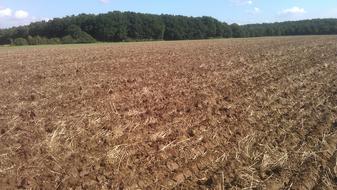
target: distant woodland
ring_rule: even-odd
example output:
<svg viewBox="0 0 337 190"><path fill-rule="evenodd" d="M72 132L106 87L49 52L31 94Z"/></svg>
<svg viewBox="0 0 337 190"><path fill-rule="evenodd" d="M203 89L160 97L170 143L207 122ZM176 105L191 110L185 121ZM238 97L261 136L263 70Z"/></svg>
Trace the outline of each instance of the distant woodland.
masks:
<svg viewBox="0 0 337 190"><path fill-rule="evenodd" d="M75 16L69 16L62 18L56 18L52 20L32 23L28 25L4 29L0 29L0 45L8 44L15 45L63 44L80 43L109 42L136 41L165 40L182 40L199 39L222 38L237 38L250 37L273 36L302 35L318 35L337 34L337 19L319 19L273 23L255 24L242 25L234 24L230 25L224 22L221 22L211 17L192 17L168 15L160 15L113 11L105 14L82 14Z"/></svg>

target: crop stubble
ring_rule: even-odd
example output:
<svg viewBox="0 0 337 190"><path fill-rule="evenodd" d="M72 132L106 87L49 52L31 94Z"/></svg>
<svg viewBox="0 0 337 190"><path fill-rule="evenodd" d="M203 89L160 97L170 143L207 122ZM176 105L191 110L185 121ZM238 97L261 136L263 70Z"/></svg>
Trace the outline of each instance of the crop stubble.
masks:
<svg viewBox="0 0 337 190"><path fill-rule="evenodd" d="M337 99L337 36L323 37L297 37L169 42L37 47L11 48L0 48L0 185L2 189L28 188L59 189L71 188L78 189L246 189L336 189Z"/></svg>

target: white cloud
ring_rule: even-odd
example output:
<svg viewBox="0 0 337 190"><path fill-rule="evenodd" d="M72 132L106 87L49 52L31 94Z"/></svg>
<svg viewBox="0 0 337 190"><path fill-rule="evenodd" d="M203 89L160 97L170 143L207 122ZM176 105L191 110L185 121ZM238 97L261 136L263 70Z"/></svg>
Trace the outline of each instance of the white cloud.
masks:
<svg viewBox="0 0 337 190"><path fill-rule="evenodd" d="M28 24L33 21L37 20L41 20L34 17L31 17L29 13L27 11L23 10L13 10L10 8L4 7L0 7L0 28L6 28L14 26L24 25Z"/></svg>
<svg viewBox="0 0 337 190"><path fill-rule="evenodd" d="M258 7L254 7L254 12L259 13L261 11Z"/></svg>
<svg viewBox="0 0 337 190"><path fill-rule="evenodd" d="M280 12L280 14L303 14L307 12L303 9L305 8L299 8L301 7L294 6L294 7L286 9Z"/></svg>
<svg viewBox="0 0 337 190"><path fill-rule="evenodd" d="M28 17L29 15L29 13L23 10L22 10L15 11L15 15L14 13L15 18L20 19L24 19Z"/></svg>
<svg viewBox="0 0 337 190"><path fill-rule="evenodd" d="M110 2L110 0L99 0L100 2L106 4Z"/></svg>
<svg viewBox="0 0 337 190"><path fill-rule="evenodd" d="M3 8L5 9L0 9L0 17L11 16L12 16L12 10L9 8Z"/></svg>

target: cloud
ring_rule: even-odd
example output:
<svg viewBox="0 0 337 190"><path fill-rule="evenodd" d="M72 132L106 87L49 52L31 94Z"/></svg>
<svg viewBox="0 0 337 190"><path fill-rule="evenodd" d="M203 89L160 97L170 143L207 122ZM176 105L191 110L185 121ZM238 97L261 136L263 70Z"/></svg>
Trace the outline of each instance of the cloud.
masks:
<svg viewBox="0 0 337 190"><path fill-rule="evenodd" d="M29 13L27 11L23 10L12 10L11 8L5 7L0 7L0 28L6 28L14 26L24 25L28 24L33 21L40 20L42 20L34 17L31 17Z"/></svg>
<svg viewBox="0 0 337 190"><path fill-rule="evenodd" d="M254 11L255 13L259 13L261 11L258 7L254 7Z"/></svg>
<svg viewBox="0 0 337 190"><path fill-rule="evenodd" d="M12 10L8 8L3 8L5 9L0 9L0 17L12 16Z"/></svg>
<svg viewBox="0 0 337 190"><path fill-rule="evenodd" d="M305 8L300 8L296 6L294 6L294 7L286 9L284 9L284 10L280 12L280 14L284 14L289 15L289 14L293 15L298 14L303 14L307 12L303 9Z"/></svg>
<svg viewBox="0 0 337 190"><path fill-rule="evenodd" d="M110 2L110 0L99 0L100 2L106 4Z"/></svg>
<svg viewBox="0 0 337 190"><path fill-rule="evenodd" d="M29 15L29 13L23 10L22 10L15 11L15 15L14 13L15 18L20 19L24 19L28 17Z"/></svg>

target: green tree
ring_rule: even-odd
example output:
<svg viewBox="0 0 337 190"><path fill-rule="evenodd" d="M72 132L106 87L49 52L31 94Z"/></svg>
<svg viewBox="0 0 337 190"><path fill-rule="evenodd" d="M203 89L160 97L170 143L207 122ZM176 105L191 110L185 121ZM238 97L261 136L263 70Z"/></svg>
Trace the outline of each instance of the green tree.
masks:
<svg viewBox="0 0 337 190"><path fill-rule="evenodd" d="M243 37L243 31L239 25L237 24L231 24L230 26L232 33L232 37L236 38Z"/></svg>
<svg viewBox="0 0 337 190"><path fill-rule="evenodd" d="M15 43L13 44L19 46L28 45L28 43L26 39L22 38L16 38L13 43Z"/></svg>
<svg viewBox="0 0 337 190"><path fill-rule="evenodd" d="M82 31L78 34L79 35L75 37L76 42L79 43L95 43L96 41L92 36L87 33L83 31Z"/></svg>
<svg viewBox="0 0 337 190"><path fill-rule="evenodd" d="M74 38L78 38L81 34L82 31L80 27L76 25L72 24L73 25L68 26L66 30L66 34L69 35L70 35Z"/></svg>
<svg viewBox="0 0 337 190"><path fill-rule="evenodd" d="M71 35L67 35L67 36L62 37L61 42L64 44L71 44L76 43L76 41Z"/></svg>
<svg viewBox="0 0 337 190"><path fill-rule="evenodd" d="M62 18L56 18L52 20L32 23L26 26L15 27L6 29L0 29L0 44L15 44L12 39L23 38L27 39L28 43L34 45L50 43L57 43L49 39L54 38L64 38L60 42L73 43L89 43L97 41L113 41L156 40L179 40L196 39L217 38L222 37L226 38L233 37L237 38L242 37L276 36L291 35L309 35L332 34L337 34L337 19L317 19L298 21L291 21L275 23L252 24L244 25L222 23L211 17L191 17L175 15L165 15L143 14L139 13L114 11L109 13L96 15L90 14L82 14L75 16L69 16Z"/></svg>
<svg viewBox="0 0 337 190"><path fill-rule="evenodd" d="M49 38L47 43L50 44L60 44L61 42L60 38L51 38L50 40Z"/></svg>

